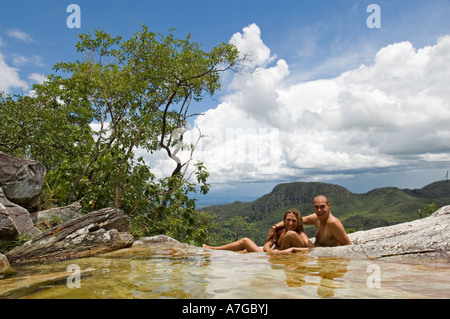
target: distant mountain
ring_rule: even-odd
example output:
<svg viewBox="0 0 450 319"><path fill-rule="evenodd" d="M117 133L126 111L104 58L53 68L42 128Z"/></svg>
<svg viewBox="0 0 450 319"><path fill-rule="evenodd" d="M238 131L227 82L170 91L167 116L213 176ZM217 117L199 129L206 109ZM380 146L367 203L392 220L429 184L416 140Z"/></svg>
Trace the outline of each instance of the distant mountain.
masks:
<svg viewBox="0 0 450 319"><path fill-rule="evenodd" d="M391 225L409 221L419 218L417 210L433 202L440 207L450 204L450 182L444 181L438 181L419 189L400 189L393 187L378 188L363 194L355 194L341 186L327 183L307 182L286 183L275 186L271 193L265 195L251 202L243 202L237 201L231 204L210 206L202 208L202 211L214 213L219 223L225 222L236 216L241 216L255 224L258 232L247 235L259 244L263 243L271 225L281 220L284 210L296 207L305 217L313 212L313 198L320 193L326 195L332 204L331 209L332 213L341 220L347 230L351 229L356 231ZM315 228L310 226L305 229L309 236L313 236Z"/></svg>

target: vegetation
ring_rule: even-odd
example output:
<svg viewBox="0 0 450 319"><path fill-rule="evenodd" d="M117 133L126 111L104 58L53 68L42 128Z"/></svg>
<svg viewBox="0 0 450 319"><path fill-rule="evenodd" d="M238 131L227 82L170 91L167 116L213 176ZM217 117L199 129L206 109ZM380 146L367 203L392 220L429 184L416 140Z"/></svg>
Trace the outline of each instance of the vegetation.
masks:
<svg viewBox="0 0 450 319"><path fill-rule="evenodd" d="M208 51L202 50L199 44L192 42L189 35L184 39L175 38L171 29L167 35L152 33L144 24L141 29L126 41L101 31L80 35L76 47L81 59L71 62L62 62L55 65L54 71L43 84L34 86L32 96L13 96L0 94L0 150L14 156L38 160L47 168L46 183L42 205L59 206L81 201L84 210L89 211L107 207L120 208L130 216L134 233L139 235L166 234L184 242L201 243L208 240L209 228L213 229L217 226L211 218L195 210L195 202L189 195L195 192L207 193L209 188L207 171L202 162L192 163L192 157L182 162L176 155L180 149L194 151L195 145L183 143L183 136L187 129L187 119L194 115L189 112L190 102L202 100L206 95L213 95L220 87L219 74L237 64L238 51L233 45L222 43ZM158 151L164 151L173 165L172 175L157 179L148 163L135 155L138 148L152 154Z"/></svg>
<svg viewBox="0 0 450 319"><path fill-rule="evenodd" d="M427 205L422 209L418 209L417 214L418 212L419 218L430 217L433 213L439 209L439 208L434 202L432 203Z"/></svg>
<svg viewBox="0 0 450 319"><path fill-rule="evenodd" d="M29 235L23 233L13 238L0 240L0 253L3 254L13 249L14 248L23 244L30 240L33 236Z"/></svg>

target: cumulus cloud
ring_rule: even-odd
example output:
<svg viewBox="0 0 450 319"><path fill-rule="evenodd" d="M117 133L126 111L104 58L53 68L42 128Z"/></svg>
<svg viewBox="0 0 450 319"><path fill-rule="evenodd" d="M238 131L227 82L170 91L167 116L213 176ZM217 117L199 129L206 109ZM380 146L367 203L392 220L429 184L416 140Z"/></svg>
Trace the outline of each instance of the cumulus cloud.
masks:
<svg viewBox="0 0 450 319"><path fill-rule="evenodd" d="M242 33L236 32L231 38L229 42L237 47L239 50L242 59L245 55L251 59L251 63L248 65L255 66L264 66L273 61L276 57L270 55L270 49L266 46L264 44L261 38L261 33L260 28L254 23L244 28Z"/></svg>
<svg viewBox="0 0 450 319"><path fill-rule="evenodd" d="M254 73L236 73L228 86L229 91L221 103L198 118L195 123L205 136L195 154L198 159L203 161L211 175L210 183L236 183L245 181L328 180L335 178L349 178L360 172L376 172L418 170L439 165L447 165L450 161L450 89L450 36L441 37L435 45L417 49L409 42L394 43L379 50L371 64L347 71L334 78L292 83L289 67L285 60L275 57L261 39L261 31L257 25L253 24L232 36L230 42L236 45L242 53L254 52ZM197 133L194 128L190 133L193 139Z"/></svg>

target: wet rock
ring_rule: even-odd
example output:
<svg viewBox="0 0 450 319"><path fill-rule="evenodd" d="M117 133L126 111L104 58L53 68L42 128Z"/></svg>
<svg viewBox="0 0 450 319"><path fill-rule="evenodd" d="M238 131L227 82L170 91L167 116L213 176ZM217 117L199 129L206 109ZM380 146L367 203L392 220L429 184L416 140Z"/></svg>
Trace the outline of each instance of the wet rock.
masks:
<svg viewBox="0 0 450 319"><path fill-rule="evenodd" d="M1 282L0 293L0 297L4 297L13 298L15 293L17 294L24 290L28 291L28 292L34 288L38 289L40 286L53 284L61 282L66 282L74 272L66 271L68 272L60 272L43 274L39 274L20 277L11 278L3 279ZM79 271L80 278L82 278L91 275L96 270L93 268L87 268Z"/></svg>

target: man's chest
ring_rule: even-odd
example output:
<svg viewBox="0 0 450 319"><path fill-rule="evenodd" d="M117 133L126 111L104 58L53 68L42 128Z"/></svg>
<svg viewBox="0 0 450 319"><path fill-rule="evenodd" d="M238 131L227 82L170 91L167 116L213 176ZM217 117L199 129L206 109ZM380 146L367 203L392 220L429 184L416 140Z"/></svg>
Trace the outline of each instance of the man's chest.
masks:
<svg viewBox="0 0 450 319"><path fill-rule="evenodd" d="M316 240L316 245L321 246L336 246L337 241L336 239L326 226L327 225L319 225L316 232L315 236Z"/></svg>

